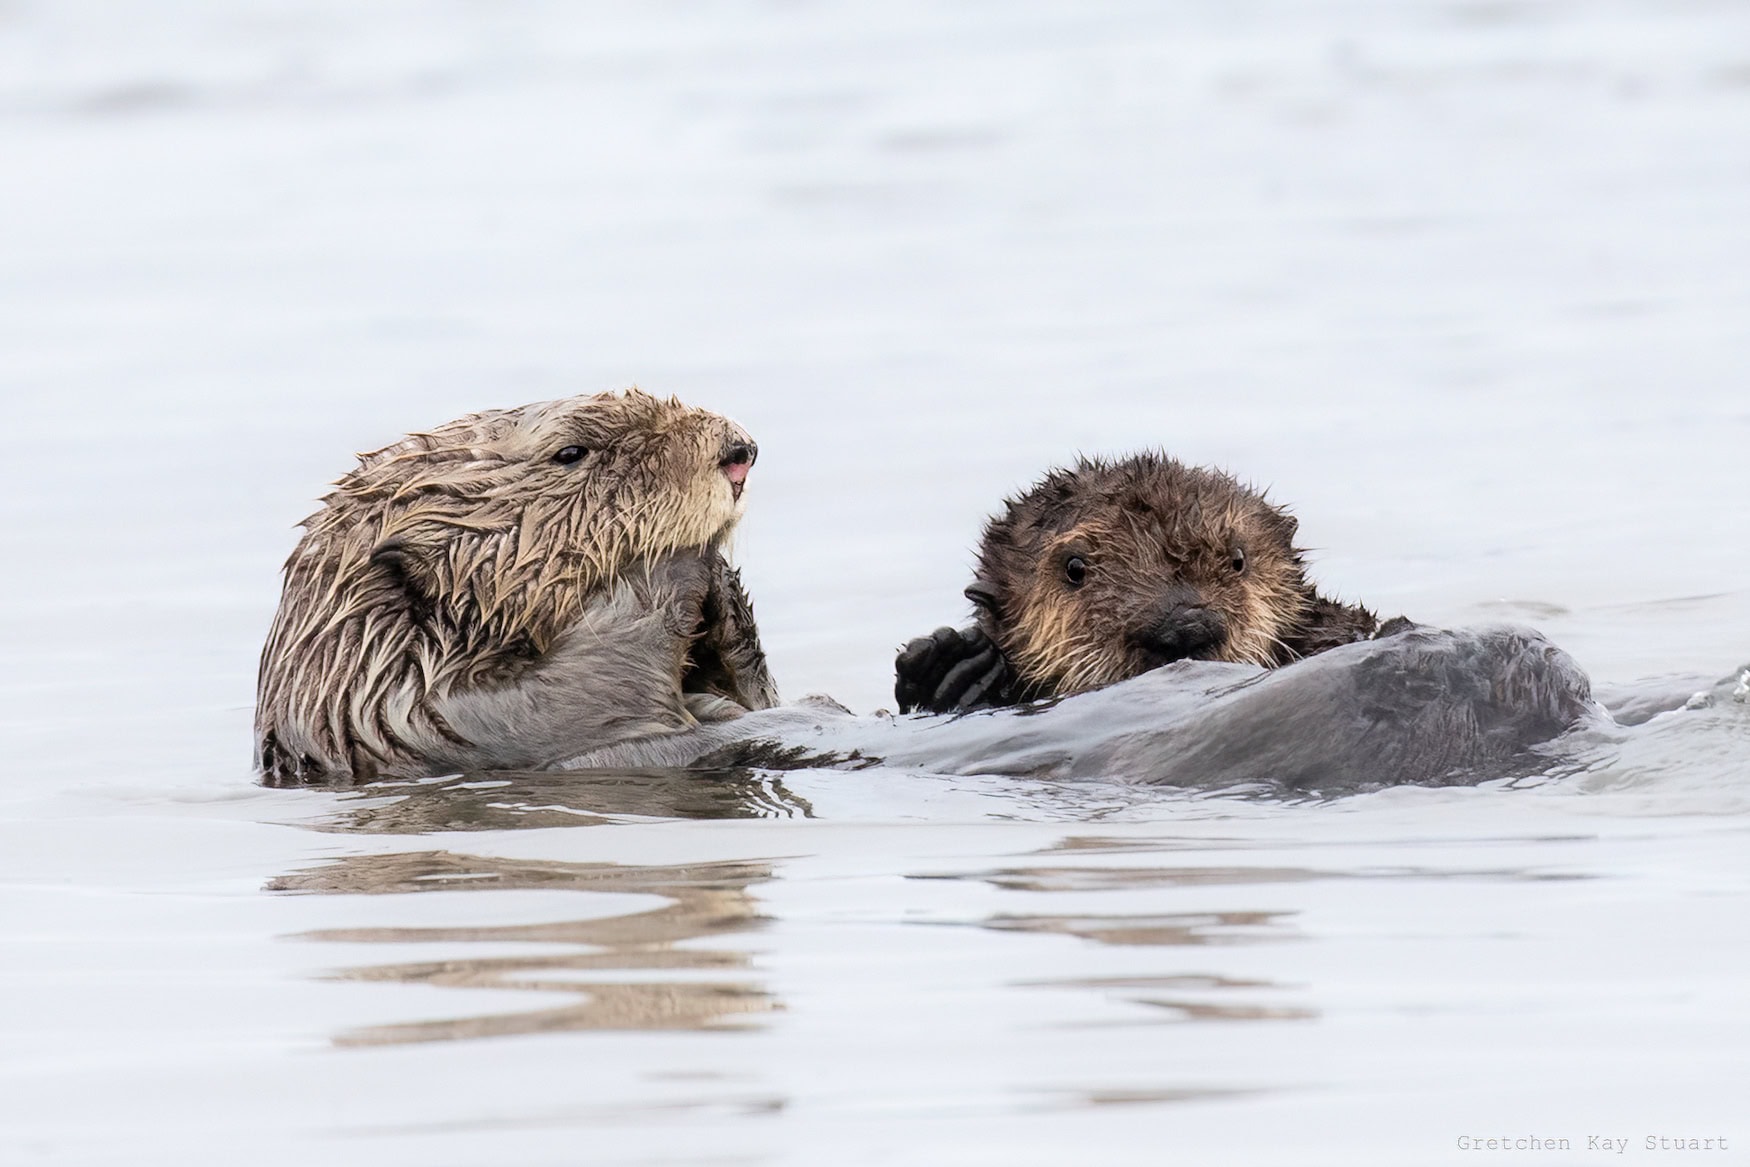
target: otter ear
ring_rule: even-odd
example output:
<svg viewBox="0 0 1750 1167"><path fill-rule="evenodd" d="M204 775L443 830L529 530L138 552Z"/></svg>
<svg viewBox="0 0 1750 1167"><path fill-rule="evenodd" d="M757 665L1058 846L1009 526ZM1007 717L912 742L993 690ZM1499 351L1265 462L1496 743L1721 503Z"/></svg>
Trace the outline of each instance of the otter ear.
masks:
<svg viewBox="0 0 1750 1167"><path fill-rule="evenodd" d="M1292 541L1298 531L1298 519L1294 516L1285 512L1278 512L1280 517L1280 525L1285 539Z"/></svg>
<svg viewBox="0 0 1750 1167"><path fill-rule="evenodd" d="M990 582L981 577L975 580L963 590L965 597L981 610L996 613L998 605L997 594Z"/></svg>
<svg viewBox="0 0 1750 1167"><path fill-rule="evenodd" d="M369 558L371 565L381 571L398 587L404 591L415 613L427 612L432 606L431 593L427 587L433 573L420 548L402 535L396 534L383 539L373 549Z"/></svg>

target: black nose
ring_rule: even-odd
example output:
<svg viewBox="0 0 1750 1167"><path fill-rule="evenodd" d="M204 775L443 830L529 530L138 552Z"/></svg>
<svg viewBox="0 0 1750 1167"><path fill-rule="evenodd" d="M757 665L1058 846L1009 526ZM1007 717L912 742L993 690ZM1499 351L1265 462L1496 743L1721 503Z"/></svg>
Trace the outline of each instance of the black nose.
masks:
<svg viewBox="0 0 1750 1167"><path fill-rule="evenodd" d="M724 466L739 465L746 465L750 466L757 460L758 452L757 444L750 439L735 442L726 447L720 465Z"/></svg>
<svg viewBox="0 0 1750 1167"><path fill-rule="evenodd" d="M1176 605L1157 623L1132 635L1132 641L1159 665L1182 659L1206 656L1222 646L1228 632L1220 614L1202 606Z"/></svg>

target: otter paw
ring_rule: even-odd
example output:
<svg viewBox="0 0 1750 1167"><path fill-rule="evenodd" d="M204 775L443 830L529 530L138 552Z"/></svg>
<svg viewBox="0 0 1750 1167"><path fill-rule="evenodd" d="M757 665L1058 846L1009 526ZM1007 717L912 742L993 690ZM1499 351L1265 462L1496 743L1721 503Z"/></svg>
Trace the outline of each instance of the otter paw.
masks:
<svg viewBox="0 0 1750 1167"><path fill-rule="evenodd" d="M917 711L936 713L961 711L1005 703L1010 679L1009 666L996 647L978 627L957 630L943 626L927 637L912 639L896 657L895 697L902 714Z"/></svg>
<svg viewBox="0 0 1750 1167"><path fill-rule="evenodd" d="M1378 640L1383 639L1422 627L1403 616L1397 616L1381 623L1369 639Z"/></svg>

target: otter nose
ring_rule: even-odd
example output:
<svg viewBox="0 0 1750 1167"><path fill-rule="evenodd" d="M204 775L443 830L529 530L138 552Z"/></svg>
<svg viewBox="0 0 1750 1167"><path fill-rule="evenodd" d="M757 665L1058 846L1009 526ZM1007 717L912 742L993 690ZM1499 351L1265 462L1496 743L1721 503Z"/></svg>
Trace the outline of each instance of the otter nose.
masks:
<svg viewBox="0 0 1750 1167"><path fill-rule="evenodd" d="M758 447L752 439L743 434L733 438L725 444L719 466L730 484L733 499L740 501L747 475L757 457Z"/></svg>
<svg viewBox="0 0 1750 1167"><path fill-rule="evenodd" d="M758 457L758 445L750 438L740 438L731 441L725 448L720 463L722 467L742 466L751 467Z"/></svg>
<svg viewBox="0 0 1750 1167"><path fill-rule="evenodd" d="M1160 664L1206 654L1220 647L1227 637L1225 623L1220 614L1200 605L1175 604L1159 622L1133 635L1132 641Z"/></svg>

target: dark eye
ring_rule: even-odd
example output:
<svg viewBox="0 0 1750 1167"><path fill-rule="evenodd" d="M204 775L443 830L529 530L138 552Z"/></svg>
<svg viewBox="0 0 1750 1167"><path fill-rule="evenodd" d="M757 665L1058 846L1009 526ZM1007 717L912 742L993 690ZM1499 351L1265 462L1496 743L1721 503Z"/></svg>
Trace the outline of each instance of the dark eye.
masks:
<svg viewBox="0 0 1750 1167"><path fill-rule="evenodd" d="M1087 569L1086 561L1081 556L1071 556L1065 561L1063 570L1067 582L1073 587L1080 587L1085 581Z"/></svg>
<svg viewBox="0 0 1750 1167"><path fill-rule="evenodd" d="M571 445L562 448L553 455L553 461L562 464L571 464L581 460L588 452L586 448L575 445Z"/></svg>
<svg viewBox="0 0 1750 1167"><path fill-rule="evenodd" d="M1231 566L1236 573L1243 573L1246 566L1246 556L1244 550L1240 548L1235 548L1232 553Z"/></svg>

